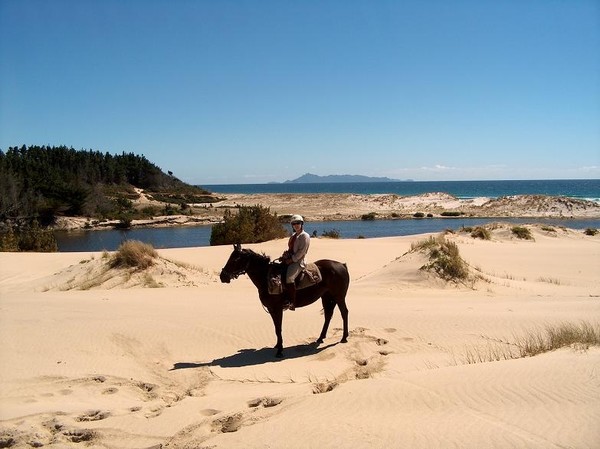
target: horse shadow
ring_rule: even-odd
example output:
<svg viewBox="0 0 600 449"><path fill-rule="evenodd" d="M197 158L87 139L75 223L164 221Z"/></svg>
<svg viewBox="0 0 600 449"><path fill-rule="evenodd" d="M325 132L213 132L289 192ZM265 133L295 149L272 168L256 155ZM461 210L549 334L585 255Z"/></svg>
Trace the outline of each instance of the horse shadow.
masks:
<svg viewBox="0 0 600 449"><path fill-rule="evenodd" d="M303 344L287 347L283 358L275 358L275 349L270 347L266 347L259 349L240 349L237 353L208 362L199 363L193 362L176 362L169 371L218 366L224 368L235 368L260 365L267 363L277 363L283 361L317 354L327 349L337 345L339 343L334 343L323 346L316 343Z"/></svg>

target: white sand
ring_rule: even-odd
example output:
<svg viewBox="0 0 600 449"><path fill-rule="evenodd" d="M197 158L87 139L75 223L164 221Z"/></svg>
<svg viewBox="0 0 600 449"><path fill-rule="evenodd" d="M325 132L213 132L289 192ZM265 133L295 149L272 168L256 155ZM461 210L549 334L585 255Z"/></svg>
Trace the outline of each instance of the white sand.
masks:
<svg viewBox="0 0 600 449"><path fill-rule="evenodd" d="M463 235L450 236L471 268L485 279L470 285L449 285L419 270L424 261L419 254L405 254L421 236L355 240L312 239L310 259L329 258L347 262L352 277L348 300L351 333L347 344L339 344L341 319L337 310L326 342L318 348L312 345L322 326L320 303L284 314L285 359L274 359L275 336L270 316L261 308L256 291L246 276L224 285L217 278L231 251L231 246L161 250L161 268L131 280L102 268L105 263L100 253L18 254L0 252L0 443L14 447L79 447L136 448L160 447L219 448L600 448L600 348L568 347L533 357L468 364L468 354L493 351L527 331L567 322L600 322L600 236L590 237L574 231L547 232L534 228L535 241L519 241L500 228L489 242ZM274 258L281 254L285 240L249 246ZM164 288L141 288L150 276Z"/></svg>

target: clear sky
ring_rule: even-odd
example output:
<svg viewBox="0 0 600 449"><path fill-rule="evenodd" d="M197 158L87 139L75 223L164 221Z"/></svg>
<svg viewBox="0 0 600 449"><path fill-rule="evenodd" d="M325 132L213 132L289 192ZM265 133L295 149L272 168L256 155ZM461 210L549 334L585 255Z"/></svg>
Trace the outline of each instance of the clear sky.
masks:
<svg viewBox="0 0 600 449"><path fill-rule="evenodd" d="M142 154L163 169L192 184L251 183L281 182L309 172L320 175L355 174L417 180L600 178L600 0L195 0L0 0L0 149L23 145L66 145L73 148Z"/></svg>

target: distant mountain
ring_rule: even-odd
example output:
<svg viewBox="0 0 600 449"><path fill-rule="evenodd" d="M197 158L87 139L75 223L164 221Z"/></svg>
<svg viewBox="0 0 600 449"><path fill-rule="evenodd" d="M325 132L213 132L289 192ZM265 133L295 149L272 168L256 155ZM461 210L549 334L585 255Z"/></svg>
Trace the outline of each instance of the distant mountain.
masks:
<svg viewBox="0 0 600 449"><path fill-rule="evenodd" d="M353 182L357 183L364 182L397 182L401 180L393 179L385 177L372 177L360 175L333 175L321 176L309 173L306 173L298 178L284 181L284 183L348 183Z"/></svg>

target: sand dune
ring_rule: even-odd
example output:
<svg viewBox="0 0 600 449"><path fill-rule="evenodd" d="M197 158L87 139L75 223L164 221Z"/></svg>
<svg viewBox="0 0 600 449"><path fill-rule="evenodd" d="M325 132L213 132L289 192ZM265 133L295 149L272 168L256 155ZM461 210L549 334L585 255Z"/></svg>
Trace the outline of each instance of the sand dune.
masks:
<svg viewBox="0 0 600 449"><path fill-rule="evenodd" d="M598 325L600 313L600 236L586 236L580 231L531 227L534 240L524 241L512 236L508 228L499 226L485 242L463 233L445 236L458 245L474 279L467 283L448 283L418 269L426 262L425 255L411 251L411 244L429 236L347 240L312 239L310 259L331 258L347 262L352 279L348 299L351 333L347 344L340 344L341 318L336 311L327 340L320 346L313 344L323 324L319 304L287 313L284 318L285 359L274 359L275 338L270 317L261 307L254 287L245 275L229 284L221 284L217 275L231 252L231 246L159 250L160 259L150 271L129 274L106 269L102 253L22 254L0 253L0 447L212 448L448 448L595 448L600 446L600 347L575 345L531 357L474 362L472 355L498 354L529 330L584 321ZM280 256L285 240L249 246L274 258ZM140 281L152 277L154 284Z"/></svg>

